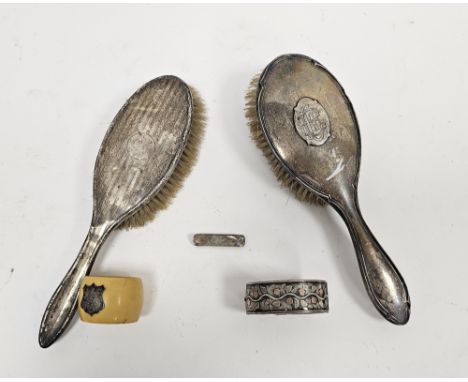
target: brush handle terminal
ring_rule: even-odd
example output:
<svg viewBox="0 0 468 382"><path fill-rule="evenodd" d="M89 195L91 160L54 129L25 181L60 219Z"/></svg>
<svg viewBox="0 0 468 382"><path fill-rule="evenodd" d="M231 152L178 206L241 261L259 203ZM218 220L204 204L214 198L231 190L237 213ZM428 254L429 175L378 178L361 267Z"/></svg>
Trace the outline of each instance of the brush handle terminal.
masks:
<svg viewBox="0 0 468 382"><path fill-rule="evenodd" d="M410 315L410 297L404 280L398 270L372 233L363 218L355 194L354 198L349 199L341 205L335 205L335 207L344 218L351 235L355 249L363 281L371 300L376 308L386 319L395 324L399 325L403 325L408 322Z"/></svg>
<svg viewBox="0 0 468 382"><path fill-rule="evenodd" d="M108 225L102 225L97 227L91 227L79 253L75 261L58 287L49 302L42 319L39 334L39 343L41 347L45 348L50 346L63 332L70 322L77 308L77 302L81 283L84 277L90 272L97 253L107 235L110 231Z"/></svg>

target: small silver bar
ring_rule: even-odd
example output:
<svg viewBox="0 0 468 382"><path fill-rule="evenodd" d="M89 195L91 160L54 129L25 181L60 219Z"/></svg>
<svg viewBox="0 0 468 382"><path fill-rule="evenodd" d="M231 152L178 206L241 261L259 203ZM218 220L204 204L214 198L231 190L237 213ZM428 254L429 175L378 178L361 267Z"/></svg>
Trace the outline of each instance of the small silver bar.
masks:
<svg viewBox="0 0 468 382"><path fill-rule="evenodd" d="M193 236L193 242L195 246L206 246L229 247L243 247L245 244L245 236L237 234L216 234L202 233L198 233Z"/></svg>

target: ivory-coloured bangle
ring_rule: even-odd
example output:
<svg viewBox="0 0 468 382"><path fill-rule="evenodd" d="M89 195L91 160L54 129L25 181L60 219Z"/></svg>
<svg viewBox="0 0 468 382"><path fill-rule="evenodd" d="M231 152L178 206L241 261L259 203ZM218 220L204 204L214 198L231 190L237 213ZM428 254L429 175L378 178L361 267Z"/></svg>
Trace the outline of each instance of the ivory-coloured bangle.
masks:
<svg viewBox="0 0 468 382"><path fill-rule="evenodd" d="M96 276L86 276L82 282L80 289L78 303L79 315L81 320L90 323L130 323L138 321L141 312L143 300L143 288L141 279L134 277Z"/></svg>

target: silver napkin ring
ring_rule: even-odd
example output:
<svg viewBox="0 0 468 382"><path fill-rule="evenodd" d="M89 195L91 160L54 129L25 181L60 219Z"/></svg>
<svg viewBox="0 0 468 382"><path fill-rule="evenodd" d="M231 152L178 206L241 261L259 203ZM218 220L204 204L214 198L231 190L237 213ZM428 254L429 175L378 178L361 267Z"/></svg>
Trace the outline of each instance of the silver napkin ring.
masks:
<svg viewBox="0 0 468 382"><path fill-rule="evenodd" d="M246 284L245 306L247 314L265 314L269 313L278 314L287 314L328 312L329 306L327 285L326 281L320 280L278 280L276 281L270 281L254 282Z"/></svg>

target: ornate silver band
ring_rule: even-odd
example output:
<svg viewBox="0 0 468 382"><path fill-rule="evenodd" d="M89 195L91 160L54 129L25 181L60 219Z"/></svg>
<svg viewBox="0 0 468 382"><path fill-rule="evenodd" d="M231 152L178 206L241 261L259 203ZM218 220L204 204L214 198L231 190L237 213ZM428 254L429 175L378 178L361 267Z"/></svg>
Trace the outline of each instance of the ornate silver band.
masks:
<svg viewBox="0 0 468 382"><path fill-rule="evenodd" d="M327 284L324 280L278 280L276 281L253 282L246 285L245 306L247 314L265 314L269 313L278 314L287 314L328 312L329 306Z"/></svg>

